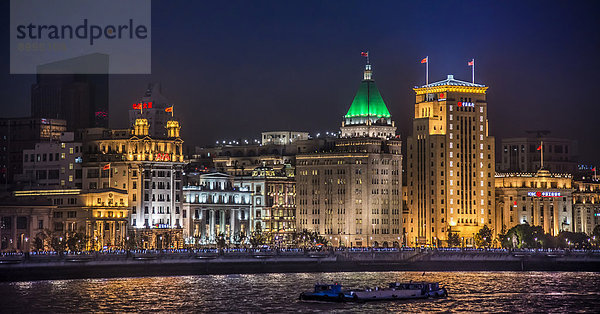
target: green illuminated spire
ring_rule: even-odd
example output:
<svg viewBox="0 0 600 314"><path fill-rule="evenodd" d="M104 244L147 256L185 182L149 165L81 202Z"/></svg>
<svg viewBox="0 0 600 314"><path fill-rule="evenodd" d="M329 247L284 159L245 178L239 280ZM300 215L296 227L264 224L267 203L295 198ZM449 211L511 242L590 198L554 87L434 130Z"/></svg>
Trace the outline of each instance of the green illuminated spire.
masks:
<svg viewBox="0 0 600 314"><path fill-rule="evenodd" d="M345 117L346 119L360 117L369 117L369 120L376 120L380 118L390 118L391 116L372 77L371 65L367 63L364 73L364 78L361 83L354 99Z"/></svg>

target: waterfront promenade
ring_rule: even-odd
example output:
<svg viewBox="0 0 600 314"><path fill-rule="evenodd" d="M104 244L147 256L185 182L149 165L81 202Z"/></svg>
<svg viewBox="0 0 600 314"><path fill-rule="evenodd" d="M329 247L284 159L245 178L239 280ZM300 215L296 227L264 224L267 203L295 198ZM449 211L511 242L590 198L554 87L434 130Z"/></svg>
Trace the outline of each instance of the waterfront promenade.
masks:
<svg viewBox="0 0 600 314"><path fill-rule="evenodd" d="M404 249L341 249L319 250L239 249L220 250L216 249L188 250L89 252L59 254L51 252L23 254L19 253L9 253L0 255L0 281L12 281L52 279L123 277L133 277L167 275L233 274L240 273L369 271L407 271L411 270L438 271L600 271L600 251L554 250L520 250L430 249L402 248Z"/></svg>

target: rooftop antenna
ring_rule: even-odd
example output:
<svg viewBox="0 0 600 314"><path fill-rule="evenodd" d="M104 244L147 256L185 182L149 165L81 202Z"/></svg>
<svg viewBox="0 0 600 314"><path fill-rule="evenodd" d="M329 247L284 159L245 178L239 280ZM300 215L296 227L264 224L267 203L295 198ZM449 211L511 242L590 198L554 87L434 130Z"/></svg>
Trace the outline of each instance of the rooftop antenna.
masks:
<svg viewBox="0 0 600 314"><path fill-rule="evenodd" d="M363 79L366 80L372 80L372 72L369 57L369 51L365 51L367 52L361 52L361 56L362 56L366 57L366 64ZM367 125L371 125L370 116L370 104L369 97L367 97ZM367 82L367 92L369 95L369 85Z"/></svg>

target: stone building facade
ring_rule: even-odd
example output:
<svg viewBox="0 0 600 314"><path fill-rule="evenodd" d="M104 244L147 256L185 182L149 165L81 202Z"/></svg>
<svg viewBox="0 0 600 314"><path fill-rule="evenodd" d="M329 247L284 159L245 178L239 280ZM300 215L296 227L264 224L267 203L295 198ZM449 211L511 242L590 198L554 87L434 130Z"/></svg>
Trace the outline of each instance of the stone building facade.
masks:
<svg viewBox="0 0 600 314"><path fill-rule="evenodd" d="M187 186L183 187L184 197L184 236L188 244L215 245L219 237L231 244L246 244L250 233L251 193L247 187L234 187L233 176L221 173L209 173L200 176L199 186Z"/></svg>
<svg viewBox="0 0 600 314"><path fill-rule="evenodd" d="M591 236L596 227L600 224L600 181L596 179L592 179L584 181L573 181L573 212L574 232L584 232Z"/></svg>
<svg viewBox="0 0 600 314"><path fill-rule="evenodd" d="M408 214L406 218L407 232L410 245L446 245L449 232L456 233L463 239L465 245L472 246L474 242L474 234L485 225L493 229L495 221L494 210L494 139L489 133L487 113L486 86L454 79L452 74L445 80L414 88L416 95L412 135L407 138L407 200Z"/></svg>
<svg viewBox="0 0 600 314"><path fill-rule="evenodd" d="M137 119L132 130L87 129L83 136L84 163L83 168L83 188L89 190L115 188L128 191L128 203L130 208L129 223L135 232L139 233L144 240L144 248L170 248L183 246L183 219L182 215L183 199L183 142L179 134L179 125L177 121L168 121L167 136L163 138L152 138L148 133L149 126L147 119Z"/></svg>
<svg viewBox="0 0 600 314"><path fill-rule="evenodd" d="M402 167L401 140L396 137L394 123L372 77L371 65L367 64L360 87L344 119L341 129L341 138L334 141L334 145L313 153L298 154L296 160L297 208L296 212L297 230L315 231L324 236L333 246L356 246L361 247L382 246L386 247L398 246L403 243L403 232L401 219L402 179Z"/></svg>
<svg viewBox="0 0 600 314"><path fill-rule="evenodd" d="M519 224L526 224L537 226L542 226L545 232L555 236L562 231L574 231L573 224L573 189L571 176L567 174L553 174L546 170L541 170L536 173L496 173L496 221L495 230L497 234L503 230L507 230Z"/></svg>

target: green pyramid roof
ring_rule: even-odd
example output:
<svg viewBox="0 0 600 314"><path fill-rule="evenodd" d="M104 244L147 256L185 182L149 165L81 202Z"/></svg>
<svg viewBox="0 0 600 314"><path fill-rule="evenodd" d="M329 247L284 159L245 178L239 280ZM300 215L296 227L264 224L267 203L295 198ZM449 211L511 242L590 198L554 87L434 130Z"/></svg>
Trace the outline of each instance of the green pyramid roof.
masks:
<svg viewBox="0 0 600 314"><path fill-rule="evenodd" d="M363 80L353 101L345 117L345 118L360 117L364 117L368 116L378 118L385 117L387 118L391 116L374 81L372 80Z"/></svg>

